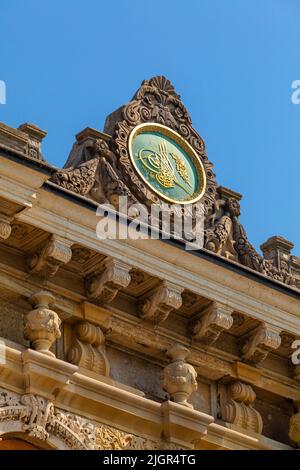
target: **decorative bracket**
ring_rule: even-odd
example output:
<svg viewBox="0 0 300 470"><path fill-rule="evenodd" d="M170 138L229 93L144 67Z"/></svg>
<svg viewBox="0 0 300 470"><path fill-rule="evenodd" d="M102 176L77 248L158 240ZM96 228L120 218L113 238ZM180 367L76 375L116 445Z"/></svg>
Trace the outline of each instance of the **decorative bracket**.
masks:
<svg viewBox="0 0 300 470"><path fill-rule="evenodd" d="M233 319L232 314L234 310L228 306L215 301L213 301L205 310L201 312L201 316L198 320L193 320L190 328L192 336L196 339L200 340L206 344L211 344L215 342L220 335L222 331L230 329L233 323Z"/></svg>
<svg viewBox="0 0 300 470"><path fill-rule="evenodd" d="M142 306L140 313L141 318L150 320L156 323L159 323L166 320L168 316L172 310L176 310L180 308L182 304L182 296L183 288L180 287L168 281L163 281L159 286L145 302Z"/></svg>
<svg viewBox="0 0 300 470"><path fill-rule="evenodd" d="M259 326L246 337L246 341L242 347L243 359L251 363L257 364L263 362L266 358L269 352L275 350L279 347L281 343L280 330L277 328L270 325L264 323Z"/></svg>
<svg viewBox="0 0 300 470"><path fill-rule="evenodd" d="M86 321L77 323L74 329L74 337L71 349L69 350L68 357L69 362L101 375L108 376L109 374L109 363L104 349L105 338L100 327L92 324Z"/></svg>
<svg viewBox="0 0 300 470"><path fill-rule="evenodd" d="M235 381L226 386L225 396L221 396L220 406L221 408L221 416L223 420L242 428L256 433L261 434L263 426L261 415L258 411L254 409L253 404L256 398L256 395L251 386L239 381Z"/></svg>
<svg viewBox="0 0 300 470"><path fill-rule="evenodd" d="M52 235L52 237L35 253L28 258L28 269L30 273L38 273L44 275L46 278L54 276L61 265L66 264L71 260L72 254L71 245L72 247L73 242L56 235Z"/></svg>
<svg viewBox="0 0 300 470"><path fill-rule="evenodd" d="M110 303L116 296L119 290L126 287L130 284L131 278L129 273L132 267L120 261L113 259L108 259L105 263L105 268L102 273L94 275L86 280L86 294L91 299L95 299L104 303Z"/></svg>

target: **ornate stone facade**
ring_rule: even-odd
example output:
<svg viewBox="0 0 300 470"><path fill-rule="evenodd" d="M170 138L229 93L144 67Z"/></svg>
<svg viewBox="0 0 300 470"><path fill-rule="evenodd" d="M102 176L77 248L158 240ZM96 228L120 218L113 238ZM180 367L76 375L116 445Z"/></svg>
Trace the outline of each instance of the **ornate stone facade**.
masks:
<svg viewBox="0 0 300 470"><path fill-rule="evenodd" d="M0 124L0 394L0 432L3 442L17 436L37 448L118 450L137 449L294 449L299 445L299 365L292 364L293 341L300 337L299 303L300 297L300 260L291 254L292 243L280 237L272 237L261 246L263 257L251 245L239 220L241 195L216 184L212 165L206 155L204 142L192 125L190 116L170 82L162 76L143 82L131 101L107 117L104 133L88 127L78 134L64 169L54 168L43 159L41 145L45 132L30 123L16 129ZM182 143L187 159L191 153L204 171L202 191L198 183L176 209L140 177L133 163L129 142L133 130L161 124ZM185 239L164 240L162 220L158 223L159 235L156 239L104 239L97 237L98 222L106 218L96 211L109 201L118 228L130 225L138 215L138 208L127 219L119 204L120 195L127 195L130 208L135 203L144 203L148 222L152 202L171 209L173 234L175 216L183 217L183 204L194 223L186 236L191 242L197 235L197 198L204 206L204 248L185 250ZM169 152L162 148L147 155L151 172L158 161L166 166L166 190L170 191L176 170L179 185L187 182L188 169L176 155L170 168ZM148 177L156 179L155 172Z"/></svg>
<svg viewBox="0 0 300 470"><path fill-rule="evenodd" d="M204 248L230 260L235 261L275 280L300 289L300 262L287 252L280 263L266 253L265 257L259 254L248 240L245 229L239 221L241 195L222 187L217 188L213 167L206 155L204 142L192 126L191 118L171 83L163 77L155 77L144 81L131 102L108 116L103 133L88 128L79 134L66 164L66 169L58 171L52 178L53 182L64 188L89 197L101 203L108 201L118 207L118 196L126 195L133 204L139 200L149 204L161 204L159 197L145 186L133 169L129 157L127 143L130 133L137 125L147 122L162 124L174 130L187 140L200 157L205 169L207 181L206 191L201 201L204 205L206 215ZM191 207L192 214L195 208Z"/></svg>

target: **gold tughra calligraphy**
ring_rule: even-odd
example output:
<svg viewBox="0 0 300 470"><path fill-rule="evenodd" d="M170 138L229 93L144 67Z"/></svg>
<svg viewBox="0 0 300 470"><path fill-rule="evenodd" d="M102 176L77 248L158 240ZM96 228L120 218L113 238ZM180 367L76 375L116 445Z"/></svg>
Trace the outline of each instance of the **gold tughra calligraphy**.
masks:
<svg viewBox="0 0 300 470"><path fill-rule="evenodd" d="M148 170L150 176L154 177L159 184L165 188L173 188L177 185L188 194L191 196L192 192L182 184L179 181L175 173L175 169L169 156L170 155L174 160L177 172L186 184L192 189L192 187L184 160L179 156L173 153L169 153L165 142L164 141L159 144L159 151L155 152L149 149L143 149L139 150L138 158L142 163L144 167Z"/></svg>

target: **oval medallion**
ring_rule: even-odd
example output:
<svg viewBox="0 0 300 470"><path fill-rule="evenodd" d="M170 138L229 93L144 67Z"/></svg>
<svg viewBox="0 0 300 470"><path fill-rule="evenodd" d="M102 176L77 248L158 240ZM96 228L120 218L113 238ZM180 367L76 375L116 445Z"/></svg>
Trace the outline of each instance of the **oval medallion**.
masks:
<svg viewBox="0 0 300 470"><path fill-rule="evenodd" d="M168 202L180 204L189 204L194 203L200 199L204 193L206 188L206 178L205 171L200 158L194 150L178 133L167 127L159 124L150 123L146 123L138 126L132 130L129 140L129 154L133 165L138 174L148 186L153 191L161 198Z"/></svg>

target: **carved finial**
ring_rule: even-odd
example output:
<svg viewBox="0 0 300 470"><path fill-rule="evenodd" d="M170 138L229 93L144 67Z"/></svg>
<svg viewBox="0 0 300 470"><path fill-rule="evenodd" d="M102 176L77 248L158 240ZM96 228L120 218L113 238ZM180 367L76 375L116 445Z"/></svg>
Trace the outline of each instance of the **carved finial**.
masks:
<svg viewBox="0 0 300 470"><path fill-rule="evenodd" d="M19 126L19 130L23 131L28 137L28 157L38 160L43 160L41 147L41 143L44 138L47 134L47 132L42 130L37 126L33 124L29 123L25 123Z"/></svg>
<svg viewBox="0 0 300 470"><path fill-rule="evenodd" d="M86 321L77 323L74 329L74 336L72 346L68 354L68 360L73 364L101 375L108 376L109 374L109 363L104 349L105 338L99 326L96 326Z"/></svg>
<svg viewBox="0 0 300 470"><path fill-rule="evenodd" d="M223 420L245 429L261 434L263 425L261 415L252 405L256 398L256 395L251 386L239 381L235 381L227 386L227 396L221 403L221 415Z"/></svg>
<svg viewBox="0 0 300 470"><path fill-rule="evenodd" d="M61 336L60 327L61 321L58 316L57 313L49 309L49 306L54 303L55 297L49 292L45 291L41 291L30 297L29 301L33 306L35 308L24 316L24 337L29 340L36 351L55 357L55 354L50 351L49 350L55 340Z"/></svg>
<svg viewBox="0 0 300 470"><path fill-rule="evenodd" d="M167 351L167 356L171 358L171 363L164 368L163 373L163 389L169 393L171 400L179 404L192 408L194 407L187 402L190 396L198 387L196 379L197 378L197 374L193 366L184 361L189 354L189 350L182 345L178 344Z"/></svg>

